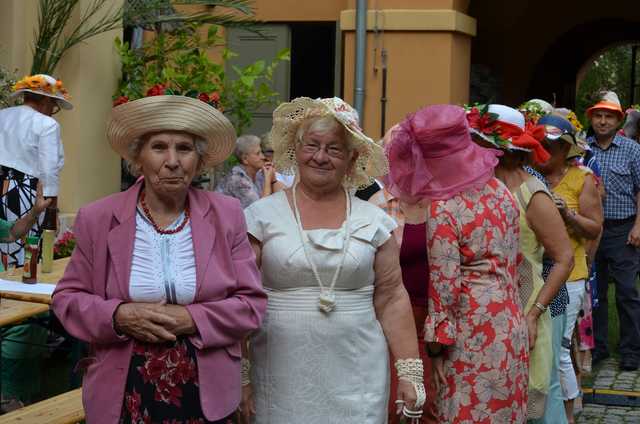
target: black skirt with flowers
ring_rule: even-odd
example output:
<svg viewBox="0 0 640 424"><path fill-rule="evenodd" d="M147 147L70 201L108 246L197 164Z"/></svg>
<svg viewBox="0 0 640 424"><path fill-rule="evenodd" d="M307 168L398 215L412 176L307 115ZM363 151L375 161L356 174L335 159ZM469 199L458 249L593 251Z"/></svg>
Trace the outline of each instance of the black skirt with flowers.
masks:
<svg viewBox="0 0 640 424"><path fill-rule="evenodd" d="M135 342L127 379L120 423L127 424L233 424L234 420L230 417L214 422L206 420L202 411L199 394L197 364L195 349L188 339L180 338L175 342L163 344L151 344Z"/></svg>

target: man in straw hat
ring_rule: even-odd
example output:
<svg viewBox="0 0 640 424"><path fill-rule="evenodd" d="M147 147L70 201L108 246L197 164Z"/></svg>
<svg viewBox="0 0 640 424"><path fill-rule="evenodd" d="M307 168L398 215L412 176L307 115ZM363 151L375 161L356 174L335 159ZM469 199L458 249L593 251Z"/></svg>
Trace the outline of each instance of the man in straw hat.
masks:
<svg viewBox="0 0 640 424"><path fill-rule="evenodd" d="M60 126L56 120L51 117L61 109L72 109L68 94L61 81L48 75L40 74L23 78L13 88L13 97L22 97L25 104L0 110L0 180L1 184L0 201L0 218L14 220L23 216L35 204L37 181L42 181L44 197L53 198L52 208L55 208L59 189L59 174L64 164L64 154L60 134ZM13 243L1 245L0 250L6 263L18 266L23 265L23 240L17 240ZM47 218L56 223L55 209L49 209ZM33 231L38 235L40 230L38 221Z"/></svg>
<svg viewBox="0 0 640 424"><path fill-rule="evenodd" d="M604 221L602 238L596 257L596 267L599 298L599 306L594 312L594 321L595 347L593 354L593 365L609 356L608 345L608 322L607 289L609 277L613 277L616 288L616 303L620 325L620 339L619 350L621 357L620 365L623 370L637 370L640 360L640 300L636 286L636 280L640 265L640 224L638 210L640 183L640 146L632 140L616 133L624 116L618 97L614 92L606 92L597 103L587 110L587 115L591 122L594 134L587 140L602 169L606 195L604 202Z"/></svg>

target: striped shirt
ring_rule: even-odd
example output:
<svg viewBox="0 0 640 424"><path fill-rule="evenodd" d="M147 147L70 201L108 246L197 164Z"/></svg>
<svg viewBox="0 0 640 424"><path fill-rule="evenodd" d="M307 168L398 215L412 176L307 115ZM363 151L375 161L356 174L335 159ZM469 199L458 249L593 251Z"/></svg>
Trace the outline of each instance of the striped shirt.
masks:
<svg viewBox="0 0 640 424"><path fill-rule="evenodd" d="M606 197L603 204L604 218L616 220L630 218L637 214L636 195L640 188L640 145L628 138L616 134L611 144L607 149L602 149L593 136L587 140L600 166L606 193Z"/></svg>

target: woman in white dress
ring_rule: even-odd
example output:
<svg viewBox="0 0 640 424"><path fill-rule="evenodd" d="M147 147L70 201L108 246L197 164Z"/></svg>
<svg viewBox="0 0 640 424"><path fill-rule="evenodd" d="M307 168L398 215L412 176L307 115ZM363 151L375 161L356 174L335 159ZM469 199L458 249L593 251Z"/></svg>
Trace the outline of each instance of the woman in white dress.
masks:
<svg viewBox="0 0 640 424"><path fill-rule="evenodd" d="M258 424L304 423L309 424L386 424L389 384L389 349L395 359L400 379L396 400L398 411L410 419L420 417L425 397L416 333L408 296L402 284L397 245L390 237L396 225L382 210L353 196L350 189L370 184L372 178L387 172L387 161L381 148L358 128L357 112L341 99L319 99L299 98L276 108L271 135L277 169L298 173L299 181L291 188L259 200L245 210L250 238L262 271L263 284L269 295L268 310L262 328L253 335L249 344L250 365L245 358L243 379L244 391L242 413Z"/></svg>

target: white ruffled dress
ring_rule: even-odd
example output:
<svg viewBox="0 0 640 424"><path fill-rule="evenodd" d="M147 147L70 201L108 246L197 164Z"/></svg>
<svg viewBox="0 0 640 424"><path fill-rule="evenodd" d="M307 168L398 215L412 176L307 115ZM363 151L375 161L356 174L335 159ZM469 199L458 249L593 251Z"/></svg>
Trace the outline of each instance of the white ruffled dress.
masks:
<svg viewBox="0 0 640 424"><path fill-rule="evenodd" d="M252 381L257 411L254 423L259 424L363 424L386 423L389 388L388 347L373 305L374 281L374 260L378 248L389 239L396 225L381 209L352 196L351 237L343 269L336 283L337 307L327 315L318 309L319 288L305 255L293 212L284 192L279 192L253 204L245 210L248 232L262 243L262 279L269 296L268 308L262 328L251 338ZM329 284L340 261L343 245L343 229L317 229L307 231L309 251L325 286Z"/></svg>

